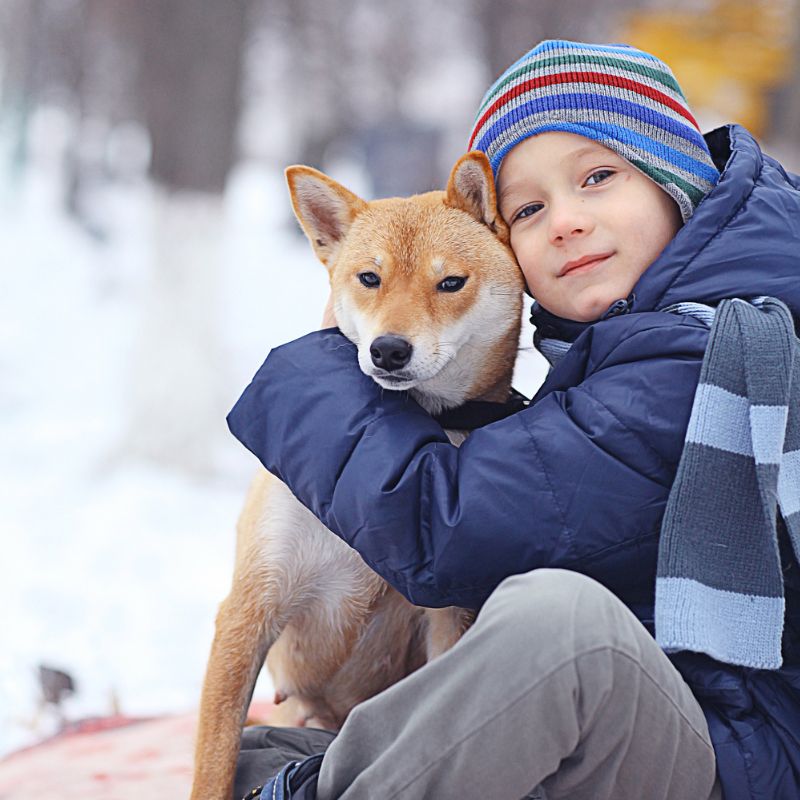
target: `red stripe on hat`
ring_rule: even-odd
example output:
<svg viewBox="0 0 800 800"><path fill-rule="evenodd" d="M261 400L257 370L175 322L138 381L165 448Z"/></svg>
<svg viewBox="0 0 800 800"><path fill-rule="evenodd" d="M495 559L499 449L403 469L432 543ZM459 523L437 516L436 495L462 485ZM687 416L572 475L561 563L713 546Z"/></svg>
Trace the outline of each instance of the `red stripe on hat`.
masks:
<svg viewBox="0 0 800 800"><path fill-rule="evenodd" d="M571 72L566 74L560 73L535 78L513 87L496 100L485 112L476 125L468 146L468 150L472 150L475 139L489 117L500 107L512 99L532 89L560 83L575 83L580 82L600 84L626 89L665 105L678 113L686 119L699 131L699 126L689 110L664 93L646 85L625 77L596 72Z"/></svg>

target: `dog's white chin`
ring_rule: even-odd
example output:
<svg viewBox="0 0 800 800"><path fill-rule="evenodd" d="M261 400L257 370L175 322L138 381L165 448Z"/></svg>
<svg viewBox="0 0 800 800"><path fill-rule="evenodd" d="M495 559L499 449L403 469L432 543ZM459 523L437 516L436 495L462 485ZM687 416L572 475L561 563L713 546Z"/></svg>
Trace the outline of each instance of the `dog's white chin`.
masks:
<svg viewBox="0 0 800 800"><path fill-rule="evenodd" d="M385 389L395 391L406 391L416 386L420 382L416 379L410 379L401 381L393 380L387 380L379 376L374 375L370 375L371 378L380 386Z"/></svg>

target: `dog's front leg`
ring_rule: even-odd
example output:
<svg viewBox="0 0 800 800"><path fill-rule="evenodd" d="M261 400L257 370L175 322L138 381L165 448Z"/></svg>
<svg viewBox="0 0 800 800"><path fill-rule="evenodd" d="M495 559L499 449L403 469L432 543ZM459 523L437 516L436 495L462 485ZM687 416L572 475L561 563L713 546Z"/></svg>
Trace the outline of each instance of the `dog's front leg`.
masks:
<svg viewBox="0 0 800 800"><path fill-rule="evenodd" d="M216 631L207 668L201 699L195 755L194 777L191 800L231 800L236 765L242 729L256 680L268 650L276 635L262 586L249 575L249 580L235 580L233 589L221 606L216 619Z"/></svg>

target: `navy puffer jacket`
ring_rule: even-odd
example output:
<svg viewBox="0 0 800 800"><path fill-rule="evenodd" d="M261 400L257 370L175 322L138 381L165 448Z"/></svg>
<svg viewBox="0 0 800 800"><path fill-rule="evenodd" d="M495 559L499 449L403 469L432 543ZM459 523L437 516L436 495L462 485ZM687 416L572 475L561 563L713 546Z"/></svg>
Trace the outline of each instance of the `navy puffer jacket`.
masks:
<svg viewBox="0 0 800 800"><path fill-rule="evenodd" d="M661 311L678 300L715 304L724 298L769 295L782 299L800 321L800 181L763 153L743 128L731 125L708 134L707 140L722 174L720 181L636 285L631 312L592 324L569 323L542 312L535 317L543 335L574 341L570 351L550 374L528 409L476 431L459 450L449 444L441 426L404 394L384 392L359 371L354 350L337 331L320 331L273 350L229 416L231 431L327 525L357 550L374 569L414 603L430 606L458 605L477 609L505 576L541 567L564 567L589 575L610 588L652 632L659 529L681 452L709 330L698 320ZM787 610L783 669L773 672L727 666L700 654L684 653L672 657L706 711L726 800L795 800L800 797L800 592L797 564L784 546Z"/></svg>

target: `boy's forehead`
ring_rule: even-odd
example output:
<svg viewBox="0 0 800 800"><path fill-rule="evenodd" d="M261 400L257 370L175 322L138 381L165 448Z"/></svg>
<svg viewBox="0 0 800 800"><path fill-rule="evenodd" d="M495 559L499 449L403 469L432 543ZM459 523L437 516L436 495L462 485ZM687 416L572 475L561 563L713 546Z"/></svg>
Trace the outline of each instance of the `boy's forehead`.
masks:
<svg viewBox="0 0 800 800"><path fill-rule="evenodd" d="M515 146L504 158L497 176L497 183L500 198L511 193L521 185L561 169L566 169L585 158L597 156L607 157L616 161L620 160L618 155L601 143L576 134L564 132L545 132L524 140Z"/></svg>

